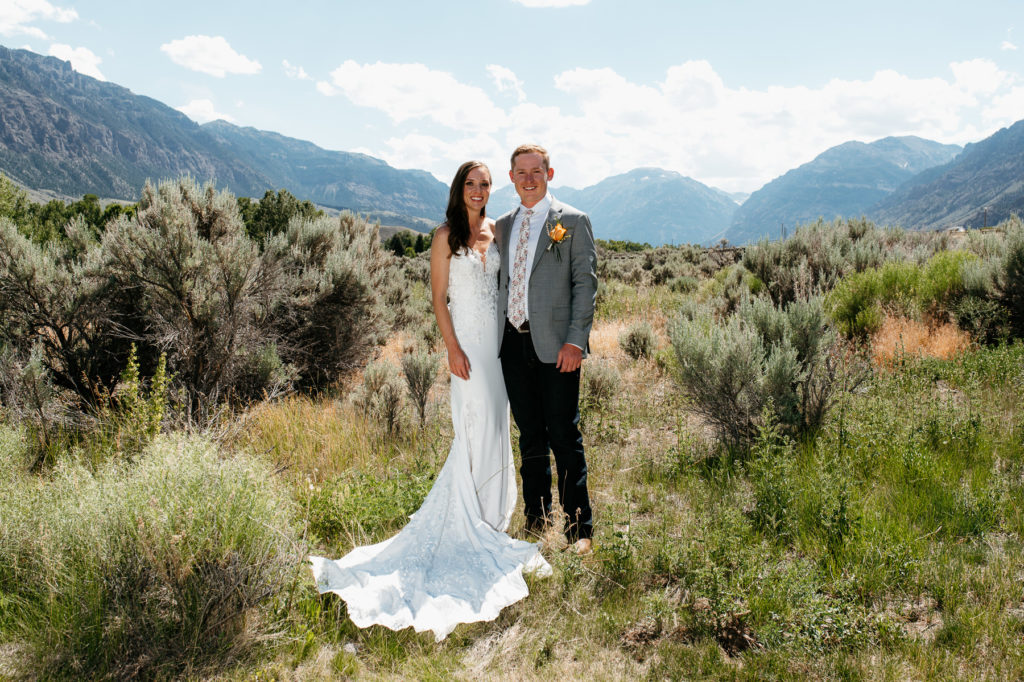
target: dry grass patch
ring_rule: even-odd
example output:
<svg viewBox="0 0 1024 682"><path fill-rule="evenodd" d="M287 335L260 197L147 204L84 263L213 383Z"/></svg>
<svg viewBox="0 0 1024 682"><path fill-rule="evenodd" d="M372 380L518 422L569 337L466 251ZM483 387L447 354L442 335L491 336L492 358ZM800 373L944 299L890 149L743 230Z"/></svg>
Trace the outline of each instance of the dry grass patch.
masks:
<svg viewBox="0 0 1024 682"><path fill-rule="evenodd" d="M886 316L879 331L871 337L871 351L873 360L877 366L891 369L907 357L930 357L942 359L949 359L969 350L973 345L970 336L952 323L933 325L902 317Z"/></svg>
<svg viewBox="0 0 1024 682"><path fill-rule="evenodd" d="M620 359L626 356L618 341L620 335L628 326L630 322L623 320L614 320L603 322L596 322L592 329L589 340L590 352L592 356L613 359Z"/></svg>
<svg viewBox="0 0 1024 682"><path fill-rule="evenodd" d="M353 467L364 468L378 449L376 431L364 416L347 403L334 400L316 400L305 397L293 396L274 402L261 404L245 416L247 427L242 430L239 440L241 445L259 454L264 454L278 467L290 472L293 477L300 479L308 477L314 482L334 477Z"/></svg>

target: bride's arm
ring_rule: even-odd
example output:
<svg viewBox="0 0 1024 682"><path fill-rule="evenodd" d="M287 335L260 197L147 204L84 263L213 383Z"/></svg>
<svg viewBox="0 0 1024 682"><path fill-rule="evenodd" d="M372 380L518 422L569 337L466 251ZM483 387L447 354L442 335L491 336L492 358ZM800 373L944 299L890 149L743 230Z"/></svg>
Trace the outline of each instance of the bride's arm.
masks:
<svg viewBox="0 0 1024 682"><path fill-rule="evenodd" d="M450 249L448 243L448 225L442 225L434 234L431 245L431 297L434 314L447 351L448 362L451 373L464 380L469 380L470 364L457 339L449 310L447 306L447 294L450 263Z"/></svg>

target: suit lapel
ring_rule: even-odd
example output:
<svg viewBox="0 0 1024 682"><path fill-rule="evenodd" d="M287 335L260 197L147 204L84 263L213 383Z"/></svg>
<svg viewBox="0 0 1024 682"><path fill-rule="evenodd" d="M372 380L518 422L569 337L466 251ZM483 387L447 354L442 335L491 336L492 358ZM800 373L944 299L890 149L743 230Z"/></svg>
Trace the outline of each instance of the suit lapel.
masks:
<svg viewBox="0 0 1024 682"><path fill-rule="evenodd" d="M557 200L553 199L542 228L542 232L537 243L537 248L532 265L531 274L535 271L543 255L548 251L551 241L548 231L550 227L558 223L563 211L563 207Z"/></svg>

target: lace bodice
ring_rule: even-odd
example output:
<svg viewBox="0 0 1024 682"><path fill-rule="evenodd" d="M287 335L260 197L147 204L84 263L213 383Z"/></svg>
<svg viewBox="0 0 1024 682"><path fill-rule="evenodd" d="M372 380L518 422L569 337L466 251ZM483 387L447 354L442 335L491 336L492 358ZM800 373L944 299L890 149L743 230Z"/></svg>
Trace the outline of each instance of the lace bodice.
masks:
<svg viewBox="0 0 1024 682"><path fill-rule="evenodd" d="M500 256L496 245L492 241L486 252L486 260L471 248L467 254L453 256L450 263L448 291L450 311L456 336L461 344L472 343L478 345L494 336L493 332L497 319L498 270L500 266Z"/></svg>

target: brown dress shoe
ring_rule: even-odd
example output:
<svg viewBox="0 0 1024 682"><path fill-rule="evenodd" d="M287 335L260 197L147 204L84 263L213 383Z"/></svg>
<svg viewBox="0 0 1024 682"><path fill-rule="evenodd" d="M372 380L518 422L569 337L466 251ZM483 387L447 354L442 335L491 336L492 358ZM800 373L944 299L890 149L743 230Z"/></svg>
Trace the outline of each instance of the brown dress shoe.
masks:
<svg viewBox="0 0 1024 682"><path fill-rule="evenodd" d="M565 549L579 556L585 556L591 554L593 551L592 539L588 538L581 538L574 543L566 547Z"/></svg>

